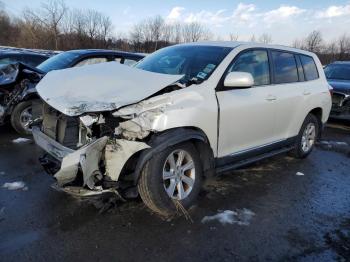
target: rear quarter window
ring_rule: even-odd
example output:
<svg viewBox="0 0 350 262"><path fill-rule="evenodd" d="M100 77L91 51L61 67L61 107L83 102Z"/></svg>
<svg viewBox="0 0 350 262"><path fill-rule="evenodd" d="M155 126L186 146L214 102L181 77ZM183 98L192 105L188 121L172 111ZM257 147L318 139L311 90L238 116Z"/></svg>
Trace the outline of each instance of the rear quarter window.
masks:
<svg viewBox="0 0 350 262"><path fill-rule="evenodd" d="M298 82L299 80L296 61L294 54L286 52L280 51L272 51L272 56L274 71L274 82L277 84L287 83Z"/></svg>
<svg viewBox="0 0 350 262"><path fill-rule="evenodd" d="M317 79L319 76L317 68L313 58L309 56L304 55L300 55L300 58L304 72L305 78L308 81Z"/></svg>

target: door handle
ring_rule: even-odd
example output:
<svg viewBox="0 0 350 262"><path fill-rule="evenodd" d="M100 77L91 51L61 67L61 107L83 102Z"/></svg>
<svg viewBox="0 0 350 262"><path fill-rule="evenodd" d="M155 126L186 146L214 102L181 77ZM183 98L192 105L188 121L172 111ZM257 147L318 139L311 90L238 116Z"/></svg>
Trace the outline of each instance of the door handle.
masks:
<svg viewBox="0 0 350 262"><path fill-rule="evenodd" d="M270 94L267 98L266 96L266 100L269 101L273 101L277 99L275 96L271 95Z"/></svg>

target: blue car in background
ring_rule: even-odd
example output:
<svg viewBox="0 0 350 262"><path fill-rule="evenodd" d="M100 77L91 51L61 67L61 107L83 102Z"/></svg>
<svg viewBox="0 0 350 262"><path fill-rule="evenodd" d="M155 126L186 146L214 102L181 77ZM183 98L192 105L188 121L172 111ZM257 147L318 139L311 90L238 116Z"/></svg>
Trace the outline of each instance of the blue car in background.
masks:
<svg viewBox="0 0 350 262"><path fill-rule="evenodd" d="M41 102L35 88L36 84L50 71L95 64L106 62L115 62L127 65L131 65L142 59L145 55L114 50L90 49L74 50L63 52L51 57L35 67L32 65L23 63L19 61L0 67L0 125L4 123L9 119L13 128L20 134L25 135L31 134L31 123L36 119L33 119L33 105Z"/></svg>
<svg viewBox="0 0 350 262"><path fill-rule="evenodd" d="M335 117L339 117L346 118L350 119L350 61L337 61L326 66L324 69L328 82L332 86L333 90L332 103L332 107L331 116Z"/></svg>

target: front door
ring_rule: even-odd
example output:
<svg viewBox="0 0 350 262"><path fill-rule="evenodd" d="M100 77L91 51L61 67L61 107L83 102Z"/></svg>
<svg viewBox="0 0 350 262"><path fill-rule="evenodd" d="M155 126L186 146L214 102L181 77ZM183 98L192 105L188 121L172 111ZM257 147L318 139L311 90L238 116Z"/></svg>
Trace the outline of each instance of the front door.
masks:
<svg viewBox="0 0 350 262"><path fill-rule="evenodd" d="M235 59L228 72L236 71L251 73L255 83L253 87L249 88L235 89L220 91L216 92L220 110L219 121L218 156L222 157L256 148L271 143L276 142L275 129L275 119L276 115L274 105L276 101L276 88L271 84L268 53L263 49L249 50L239 54Z"/></svg>

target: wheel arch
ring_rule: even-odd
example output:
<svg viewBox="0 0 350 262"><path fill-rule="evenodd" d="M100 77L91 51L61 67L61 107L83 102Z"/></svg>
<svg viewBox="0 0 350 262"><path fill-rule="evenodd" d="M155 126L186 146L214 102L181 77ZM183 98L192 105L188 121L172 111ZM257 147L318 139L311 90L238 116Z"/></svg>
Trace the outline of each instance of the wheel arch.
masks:
<svg viewBox="0 0 350 262"><path fill-rule="evenodd" d="M152 147L138 152L129 158L123 169L121 173L121 177L129 174L126 171L128 166L135 166L135 167L132 173L132 179L135 185L137 184L142 170L147 161L152 158L153 155L163 150L168 147L178 144L186 142L190 142L194 145L198 152L200 157L204 175L208 176L212 175L215 170L215 166L214 155L208 139L204 132L200 129L196 127L187 126L189 127L182 127L174 128L161 132L156 133L152 133L146 143Z"/></svg>
<svg viewBox="0 0 350 262"><path fill-rule="evenodd" d="M323 109L321 107L317 107L313 109L306 115L310 114L314 115L316 118L318 122L319 127L319 131L318 138L320 138L322 133L323 127L322 119L323 115Z"/></svg>

